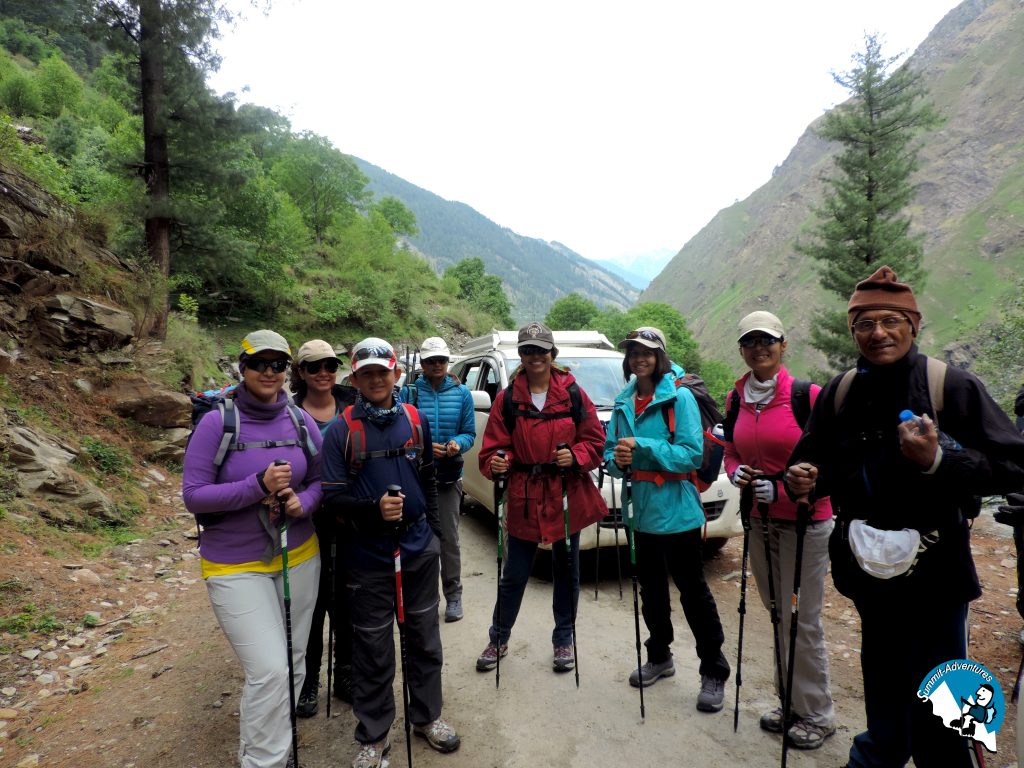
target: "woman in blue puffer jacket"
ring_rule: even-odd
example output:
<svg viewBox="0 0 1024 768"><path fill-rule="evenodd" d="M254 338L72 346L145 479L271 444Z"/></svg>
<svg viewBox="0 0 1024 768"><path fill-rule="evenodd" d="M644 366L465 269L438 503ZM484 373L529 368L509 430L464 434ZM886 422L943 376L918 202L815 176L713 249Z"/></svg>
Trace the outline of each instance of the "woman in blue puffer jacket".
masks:
<svg viewBox="0 0 1024 768"><path fill-rule="evenodd" d="M682 610L696 641L696 651L700 661L701 687L696 706L699 711L716 712L723 707L724 686L731 669L721 650L724 636L715 601L703 575L702 544L703 509L698 491L687 477L702 464L703 434L697 403L687 387L676 387L663 333L658 328L642 327L630 333L619 346L625 348L624 376L628 383L616 399L614 413L608 427L604 456L611 474L622 477L627 471L632 481L632 525L635 535L637 574L641 589L643 617L650 635L646 642L648 662L630 674L629 683L635 687L646 686L675 673L670 646L673 636L668 578L669 574L681 593ZM674 433L670 430L667 409L674 410Z"/></svg>

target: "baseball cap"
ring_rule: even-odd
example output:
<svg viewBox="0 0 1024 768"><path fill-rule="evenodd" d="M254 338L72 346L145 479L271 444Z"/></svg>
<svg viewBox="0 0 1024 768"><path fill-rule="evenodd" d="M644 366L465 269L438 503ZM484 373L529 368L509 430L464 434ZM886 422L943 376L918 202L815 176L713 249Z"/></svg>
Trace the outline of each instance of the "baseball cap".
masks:
<svg viewBox="0 0 1024 768"><path fill-rule="evenodd" d="M761 332L780 339L784 338L784 331L782 323L774 314L766 311L755 311L742 318L739 322L739 335L737 340L741 339L748 334L754 332Z"/></svg>
<svg viewBox="0 0 1024 768"><path fill-rule="evenodd" d="M252 355L264 351L274 351L281 352L291 357L292 353L290 347L284 337L274 331L266 329L262 329L250 333L243 338L241 342L242 354Z"/></svg>
<svg viewBox="0 0 1024 768"><path fill-rule="evenodd" d="M618 344L618 347L625 348L632 343L637 343L652 349L660 349L667 352L667 343L664 334L660 329L653 327L641 327L628 333L625 339Z"/></svg>
<svg viewBox="0 0 1024 768"><path fill-rule="evenodd" d="M419 352L419 358L422 360L439 357L452 358L447 344L442 337L429 337L422 342Z"/></svg>
<svg viewBox="0 0 1024 768"><path fill-rule="evenodd" d="M337 355L332 346L326 341L319 339L314 339L304 343L299 349L297 357L297 361L300 365L307 362L312 362L325 359L337 359Z"/></svg>
<svg viewBox="0 0 1024 768"><path fill-rule="evenodd" d="M554 347L554 343L552 331L543 323L533 322L519 329L517 347L530 346L535 346L545 350L550 350Z"/></svg>
<svg viewBox="0 0 1024 768"><path fill-rule="evenodd" d="M353 348L351 353L352 369L355 372L362 368L376 365L384 367L390 370L394 370L398 362L392 345L383 339L375 337L369 337L357 343Z"/></svg>

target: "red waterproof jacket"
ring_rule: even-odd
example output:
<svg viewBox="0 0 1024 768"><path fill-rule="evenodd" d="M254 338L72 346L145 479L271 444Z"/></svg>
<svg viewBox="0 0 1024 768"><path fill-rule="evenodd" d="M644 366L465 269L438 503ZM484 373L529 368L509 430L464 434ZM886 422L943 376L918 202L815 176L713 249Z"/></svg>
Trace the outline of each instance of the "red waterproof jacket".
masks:
<svg viewBox="0 0 1024 768"><path fill-rule="evenodd" d="M508 534L521 539L549 544L565 538L560 474L539 467L532 472L525 466L550 464L559 443L569 443L577 465L566 471L571 533L575 533L607 516L607 507L589 472L601 464L604 442L604 430L590 398L581 389L582 411L579 426L573 425L568 387L575 380L571 373L552 367L551 377L543 412L565 413L565 417L546 420L526 417L516 417L513 433L509 434L503 416L504 389L498 393L489 415L479 456L480 473L491 480L490 459L499 450L504 450L513 467L509 477L506 520ZM517 409L536 411L529 392L526 374L518 373L513 379L513 401Z"/></svg>

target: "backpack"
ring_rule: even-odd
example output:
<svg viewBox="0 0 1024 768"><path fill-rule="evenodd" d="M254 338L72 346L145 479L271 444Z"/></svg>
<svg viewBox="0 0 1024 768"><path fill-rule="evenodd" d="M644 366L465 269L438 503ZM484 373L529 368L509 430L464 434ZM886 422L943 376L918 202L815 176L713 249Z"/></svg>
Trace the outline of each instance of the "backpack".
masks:
<svg viewBox="0 0 1024 768"><path fill-rule="evenodd" d="M811 390L811 382L806 380L794 379L792 384L790 400L792 411L797 424L803 431L810 416L811 410L810 394ZM733 443L735 425L738 417L740 404L740 396L739 391L734 389L735 396L728 402L728 408L723 425L725 440Z"/></svg>
<svg viewBox="0 0 1024 768"><path fill-rule="evenodd" d="M712 434L713 428L722 422L723 417L718 409L717 404L708 391L705 383L697 374L685 373L674 380L675 388L685 387L691 392L697 404L703 432L703 456L700 468L690 473L690 480L701 494L705 491L718 479L724 455L724 443ZM665 403L661 410L669 434L669 443L675 439L675 404L674 399ZM674 369L674 374L682 369Z"/></svg>
<svg viewBox="0 0 1024 768"><path fill-rule="evenodd" d="M582 399L581 390L574 380L567 388L570 400L570 407L569 411L544 412L522 408L516 408L513 399L513 383L511 382L506 386L502 407L502 415L507 431L511 437L515 427L516 417L520 417L547 420L559 419L568 416L572 419L574 427L578 427L582 417Z"/></svg>
<svg viewBox="0 0 1024 768"><path fill-rule="evenodd" d="M351 482L355 480L367 460L378 458L408 456L417 461L418 466L422 464L425 445L420 414L417 408L402 402L402 408L412 432L412 437L401 448L366 451L366 439L363 419L353 417L353 406L347 406L341 415L348 429L345 451L348 471Z"/></svg>

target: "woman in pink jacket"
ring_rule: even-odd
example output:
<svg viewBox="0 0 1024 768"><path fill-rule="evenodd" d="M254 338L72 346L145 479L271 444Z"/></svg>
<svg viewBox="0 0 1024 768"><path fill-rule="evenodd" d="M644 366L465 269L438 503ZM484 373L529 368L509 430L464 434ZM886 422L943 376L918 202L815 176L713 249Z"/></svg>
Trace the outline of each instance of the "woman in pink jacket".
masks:
<svg viewBox="0 0 1024 768"><path fill-rule="evenodd" d="M750 371L738 380L727 398L725 466L735 486L752 484L756 505L752 513L752 534L764 541L750 544L751 567L764 608L771 610L771 584L781 622L776 631L776 690L782 702L787 671L791 611L780 609L792 596L796 545L796 505L787 497L780 477L821 387L794 379L781 363L787 346L781 321L770 312L758 311L745 316L739 323L739 351ZM815 750L835 731L834 708L830 689L828 655L821 616L825 577L829 564L828 541L833 528L832 511L828 498L816 500L804 539L801 579L800 606L793 680L791 725L786 735L792 747ZM782 705L761 716L761 729L780 734L783 728Z"/></svg>

